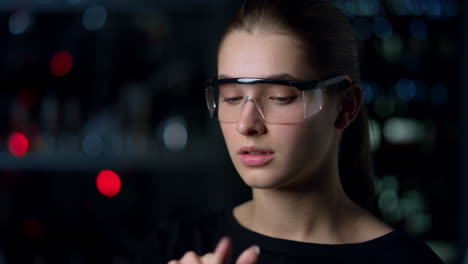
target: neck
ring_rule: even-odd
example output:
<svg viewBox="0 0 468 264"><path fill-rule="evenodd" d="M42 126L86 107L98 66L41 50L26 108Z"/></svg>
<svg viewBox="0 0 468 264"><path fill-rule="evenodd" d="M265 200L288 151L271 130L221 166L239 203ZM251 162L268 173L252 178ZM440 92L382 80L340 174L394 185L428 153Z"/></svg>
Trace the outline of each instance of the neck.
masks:
<svg viewBox="0 0 468 264"><path fill-rule="evenodd" d="M345 194L340 184L337 166L333 166L334 169L329 169L326 174L321 174L325 180L320 184L312 186L305 184L297 184L303 187L274 189L253 189L253 200L245 204L246 216L245 220L247 225L253 230L257 232L268 236L292 240L330 244L334 244L342 242L339 234L343 226L344 219L350 219L352 209L356 206Z"/></svg>

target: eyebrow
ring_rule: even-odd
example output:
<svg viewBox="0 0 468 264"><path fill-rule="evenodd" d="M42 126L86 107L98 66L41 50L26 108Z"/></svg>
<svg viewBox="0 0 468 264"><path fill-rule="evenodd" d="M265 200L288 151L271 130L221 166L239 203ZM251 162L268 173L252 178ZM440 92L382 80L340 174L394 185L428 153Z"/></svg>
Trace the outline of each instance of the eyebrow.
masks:
<svg viewBox="0 0 468 264"><path fill-rule="evenodd" d="M300 79L288 73L277 73L279 74L274 74L262 77L232 77L222 74L218 75L218 79L222 79L237 78L254 78L267 79L286 80L298 80Z"/></svg>

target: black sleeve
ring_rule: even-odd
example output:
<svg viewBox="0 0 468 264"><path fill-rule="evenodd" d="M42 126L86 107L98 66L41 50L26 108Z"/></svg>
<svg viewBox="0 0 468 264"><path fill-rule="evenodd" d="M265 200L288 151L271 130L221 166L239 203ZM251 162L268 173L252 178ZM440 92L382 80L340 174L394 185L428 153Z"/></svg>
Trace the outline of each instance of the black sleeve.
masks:
<svg viewBox="0 0 468 264"><path fill-rule="evenodd" d="M403 232L399 232L402 239L398 239L398 243L392 243L391 247L386 252L382 252L385 260L381 263L386 263L417 264L444 264L442 260L437 256L427 244L423 241L413 237Z"/></svg>

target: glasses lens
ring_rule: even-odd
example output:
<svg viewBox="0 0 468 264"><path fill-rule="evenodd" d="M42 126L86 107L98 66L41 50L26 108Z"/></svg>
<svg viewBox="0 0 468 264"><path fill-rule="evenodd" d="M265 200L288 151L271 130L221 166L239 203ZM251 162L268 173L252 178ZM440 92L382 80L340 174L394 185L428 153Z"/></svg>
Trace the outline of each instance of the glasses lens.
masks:
<svg viewBox="0 0 468 264"><path fill-rule="evenodd" d="M264 121L270 123L290 123L301 122L319 112L322 107L323 99L322 89L316 89L303 91L291 86L272 84L243 85L232 83L228 83L206 87L206 100L211 117L215 117L224 122L238 122L243 114L254 114L243 110L247 103L251 103L255 106L260 116L264 116Z"/></svg>
<svg viewBox="0 0 468 264"><path fill-rule="evenodd" d="M304 119L310 118L311 117L316 114L322 109L323 105L323 90L321 89L315 89L311 90L303 91L304 97L305 98L304 103Z"/></svg>
<svg viewBox="0 0 468 264"><path fill-rule="evenodd" d="M210 115L211 118L213 118L216 108L216 104L214 98L213 90L214 90L212 85L208 85L205 89L205 97L207 105Z"/></svg>

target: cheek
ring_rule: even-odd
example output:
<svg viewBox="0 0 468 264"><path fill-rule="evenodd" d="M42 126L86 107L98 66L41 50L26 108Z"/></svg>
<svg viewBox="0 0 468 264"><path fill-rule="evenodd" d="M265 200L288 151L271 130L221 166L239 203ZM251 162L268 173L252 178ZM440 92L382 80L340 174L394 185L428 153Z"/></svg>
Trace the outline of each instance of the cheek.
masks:
<svg viewBox="0 0 468 264"><path fill-rule="evenodd" d="M277 138L277 146L283 151L287 159L291 159L303 162L308 162L312 159L321 159L330 149L333 136L333 127L325 122L313 122L318 120L311 120L310 122L306 123L302 126L291 126L279 127L275 132L275 138ZM270 132L274 132L271 129Z"/></svg>
<svg viewBox="0 0 468 264"><path fill-rule="evenodd" d="M238 132L237 132L234 124L225 124L221 123L221 128L223 136L224 136L225 142L228 148L228 150L230 153L232 148L233 148L237 141L236 142L236 137L238 137Z"/></svg>

